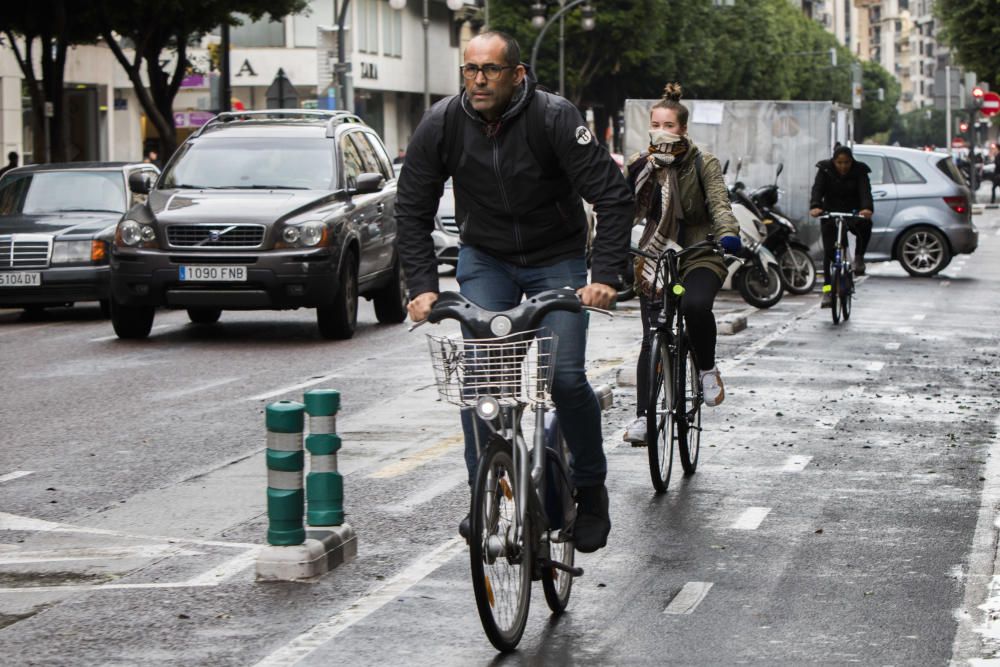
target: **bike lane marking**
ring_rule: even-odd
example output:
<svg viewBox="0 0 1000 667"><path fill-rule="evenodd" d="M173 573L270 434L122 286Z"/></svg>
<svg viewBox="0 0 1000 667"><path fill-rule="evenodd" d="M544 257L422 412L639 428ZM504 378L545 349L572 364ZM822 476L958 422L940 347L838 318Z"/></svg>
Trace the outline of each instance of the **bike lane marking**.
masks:
<svg viewBox="0 0 1000 667"><path fill-rule="evenodd" d="M89 339L89 342L103 342L120 339L116 333L112 335L99 337ZM177 327L181 325L171 324L162 324L153 326L150 331L162 330L167 328Z"/></svg>
<svg viewBox="0 0 1000 667"><path fill-rule="evenodd" d="M0 483L2 483L15 480L29 475L34 474L34 471L14 471L0 476Z"/></svg>
<svg viewBox="0 0 1000 667"><path fill-rule="evenodd" d="M690 581L685 584L670 602L664 610L663 614L680 615L689 615L693 613L698 606L704 599L713 585L713 582L704 582Z"/></svg>
<svg viewBox="0 0 1000 667"><path fill-rule="evenodd" d="M394 576L358 599L346 609L326 620L319 623L256 663L255 667L279 667L295 665L355 624L363 620L397 598L431 574L466 548L464 538L457 537L441 544Z"/></svg>
<svg viewBox="0 0 1000 667"><path fill-rule="evenodd" d="M397 477L410 472L432 460L437 459L460 444L464 444L464 436L459 435L446 438L428 448L407 456L368 475L369 479L383 479Z"/></svg>
<svg viewBox="0 0 1000 667"><path fill-rule="evenodd" d="M253 401L264 400L275 397L319 384L328 380L334 379L339 376L333 373L320 376L315 376L306 381L279 388L249 397L244 400Z"/></svg>
<svg viewBox="0 0 1000 667"><path fill-rule="evenodd" d="M884 345L884 349L891 351L899 350L901 345L899 342L889 342Z"/></svg>
<svg viewBox="0 0 1000 667"><path fill-rule="evenodd" d="M770 334L762 338L746 348L744 351L737 355L727 364L729 368L734 368L757 355L762 349L783 336L801 320L807 318L820 308L821 303L817 303L794 315Z"/></svg>
<svg viewBox="0 0 1000 667"><path fill-rule="evenodd" d="M736 521L731 524L729 528L735 530L756 530L771 511L772 508L766 507L750 507L743 511Z"/></svg>
<svg viewBox="0 0 1000 667"><path fill-rule="evenodd" d="M802 472L812 459L812 456L802 455L793 455L788 458L780 470L783 472Z"/></svg>

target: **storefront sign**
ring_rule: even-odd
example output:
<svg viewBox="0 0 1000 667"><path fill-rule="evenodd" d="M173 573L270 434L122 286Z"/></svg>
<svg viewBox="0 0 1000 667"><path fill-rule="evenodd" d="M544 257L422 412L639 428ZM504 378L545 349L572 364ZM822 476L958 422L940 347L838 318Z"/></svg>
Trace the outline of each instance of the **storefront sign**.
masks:
<svg viewBox="0 0 1000 667"><path fill-rule="evenodd" d="M378 80L378 71L376 63L361 62L361 78L364 79Z"/></svg>
<svg viewBox="0 0 1000 667"><path fill-rule="evenodd" d="M175 127L180 128L190 128L199 127L207 123L215 114L205 111L186 111L182 112L175 112L173 113Z"/></svg>

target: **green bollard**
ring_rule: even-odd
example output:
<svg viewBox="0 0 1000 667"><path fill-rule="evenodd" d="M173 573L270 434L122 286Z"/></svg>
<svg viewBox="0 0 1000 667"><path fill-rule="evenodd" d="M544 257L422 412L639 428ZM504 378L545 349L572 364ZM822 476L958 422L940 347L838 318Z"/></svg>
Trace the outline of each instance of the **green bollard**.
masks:
<svg viewBox="0 0 1000 667"><path fill-rule="evenodd" d="M266 411L267 443L266 459L268 471L267 503L269 524L267 534L268 544L275 546L289 546L303 544L306 536L303 524L304 503L303 484L304 457L303 446L304 406L299 402L281 401L267 406Z"/></svg>
<svg viewBox="0 0 1000 667"><path fill-rule="evenodd" d="M305 409L309 415L310 433L304 442L310 453L310 471L306 478L306 492L308 504L307 520L309 527L338 526L344 524L343 497L343 477L338 471L337 453L341 446L341 439L336 433L336 416L340 406L340 393L334 390L322 389L307 391L304 397Z"/></svg>

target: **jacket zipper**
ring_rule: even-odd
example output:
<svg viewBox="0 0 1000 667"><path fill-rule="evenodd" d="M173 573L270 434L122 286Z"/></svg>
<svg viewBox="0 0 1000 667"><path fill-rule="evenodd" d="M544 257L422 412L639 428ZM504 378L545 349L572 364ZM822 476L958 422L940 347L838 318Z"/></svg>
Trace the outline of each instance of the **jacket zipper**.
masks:
<svg viewBox="0 0 1000 667"><path fill-rule="evenodd" d="M494 168L506 212L513 217L513 215L505 189L499 163L499 145L496 136L492 137L493 149L493 158ZM514 219L513 223L515 246L518 251L522 264L526 264L526 259L521 251L522 247L518 225L518 221Z"/></svg>

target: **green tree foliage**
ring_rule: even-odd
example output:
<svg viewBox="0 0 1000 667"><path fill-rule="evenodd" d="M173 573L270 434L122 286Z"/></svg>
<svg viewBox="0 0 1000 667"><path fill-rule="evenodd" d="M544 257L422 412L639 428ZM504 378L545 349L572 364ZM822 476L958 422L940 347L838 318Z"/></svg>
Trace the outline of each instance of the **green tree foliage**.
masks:
<svg viewBox="0 0 1000 667"><path fill-rule="evenodd" d="M165 160L176 150L176 131L173 116L173 101L190 66L186 50L204 35L224 22L234 25L240 24L233 14L238 11L256 21L266 15L275 20L306 8L306 0L157 0L95 0L91 3L100 12L103 23L103 37L128 75L143 109L161 137L161 158Z"/></svg>
<svg viewBox="0 0 1000 667"><path fill-rule="evenodd" d="M597 0L594 32L582 31L579 8L567 13L565 50L566 96L579 106L594 106L599 137L610 114L616 113L627 98L657 98L668 81L680 81L688 98L717 99L828 100L851 104L851 53L837 43L836 38L786 0L736 0L733 7L716 7L711 0ZM525 60L529 59L538 31L531 26L531 3L525 0L491 0L491 27L513 33L521 44ZM886 101L863 106L873 131L890 128L894 111L890 108L898 98L898 87L878 65L865 66L866 89L886 88ZM553 25L545 36L539 52L536 75L541 83L554 90L558 87L558 25ZM553 16L559 5L557 0L548 0L548 16ZM830 49L836 51L836 66L831 62Z"/></svg>
<svg viewBox="0 0 1000 667"><path fill-rule="evenodd" d="M64 75L67 52L71 45L95 42L101 33L96 15L87 4L68 0L38 0L34 2L0 2L0 24L3 36L11 49L24 76L26 87L32 103L33 158L36 163L46 161L46 143L49 147L49 159L56 162L66 161L75 157L68 154L67 127L64 116ZM53 114L48 121L48 136L46 132L45 106L47 102L52 104Z"/></svg>
<svg viewBox="0 0 1000 667"><path fill-rule="evenodd" d="M946 133L945 112L935 109L925 108L898 115L894 121L889 134L889 143L895 143L907 147L922 148L928 146L946 146Z"/></svg>
<svg viewBox="0 0 1000 667"><path fill-rule="evenodd" d="M897 80L893 77L883 68L876 63L868 61L863 63L862 77L864 96L861 110L858 116L858 126L862 132L855 139L862 142L867 137L889 131L893 126L898 116L896 106L901 95L901 87ZM881 88L883 92L884 98L879 101L877 92Z"/></svg>
<svg viewBox="0 0 1000 667"><path fill-rule="evenodd" d="M997 44L1000 37L1000 7L997 0L935 0L935 12L944 24L944 38L957 53L957 59L965 68L977 72L980 79L995 84L1000 83L1000 49Z"/></svg>

